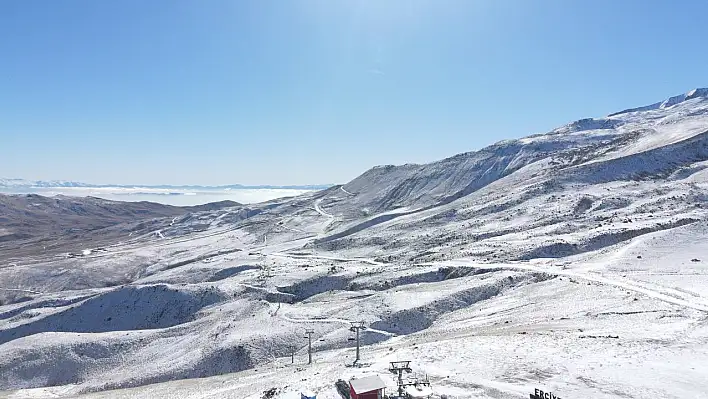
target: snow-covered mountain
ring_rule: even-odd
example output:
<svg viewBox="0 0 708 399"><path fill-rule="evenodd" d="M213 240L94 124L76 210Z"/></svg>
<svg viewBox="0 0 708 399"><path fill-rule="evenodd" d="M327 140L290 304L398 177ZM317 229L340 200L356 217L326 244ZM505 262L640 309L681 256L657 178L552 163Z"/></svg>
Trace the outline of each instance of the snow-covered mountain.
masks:
<svg viewBox="0 0 708 399"><path fill-rule="evenodd" d="M0 188L21 188L40 187L44 188L49 187L88 187L91 186L83 183L69 181L61 181L57 180L51 181L35 181L23 179L13 178L0 178Z"/></svg>
<svg viewBox="0 0 708 399"><path fill-rule="evenodd" d="M121 202L92 197L71 197L60 195L52 197L46 197L34 194L4 195L0 193L0 218L2 225L0 232L0 249L16 252L20 248L25 248L26 253L35 253L39 242L51 241L55 251L59 253L62 249L60 242L65 241L71 243L80 238L83 242L99 246L103 243L112 243L116 236L103 229L128 224L148 223L154 219L179 216L204 211L216 211L223 208L241 207L241 204L231 201L223 201L199 206L179 207L147 202ZM102 231L96 234L96 230Z"/></svg>
<svg viewBox="0 0 708 399"><path fill-rule="evenodd" d="M625 110L609 115L610 116L616 116L620 114L635 112L648 111L646 110L664 109L692 99L700 98L704 98L708 96L708 88L696 88L684 94L673 96L663 101L649 105Z"/></svg>
<svg viewBox="0 0 708 399"><path fill-rule="evenodd" d="M81 232L56 244L57 238L0 246L0 388L7 397L195 397L262 398L266 390L283 399L309 388L324 399L339 398L333 383L338 379L387 372L389 360L411 360L415 370L428 374L437 395L460 398L524 398L538 388L565 398L708 397L708 348L708 172L708 89L697 89L648 106L625 110L603 118L583 119L542 134L504 142L429 164L375 167L345 185L260 204L203 210L173 217L158 217ZM362 333L364 367L350 367L354 354L349 327L356 320L370 327ZM314 329L314 365L306 365L307 350L304 329ZM96 249L86 235L112 237Z"/></svg>
<svg viewBox="0 0 708 399"><path fill-rule="evenodd" d="M695 136L705 132L704 117L707 112L705 100L708 95L708 89L695 89L683 95L672 97L654 106L642 107L644 112L629 110L603 118L583 119L558 128L546 134L532 136L517 140L506 140L480 150L466 153L426 165L380 166L372 169L344 186L348 191L360 193L354 200L364 206L382 210L411 205L435 205L463 197L491 183L543 159L551 161L551 165L543 165L546 172L555 173L566 169L570 162L577 164L582 163L581 155L589 163L602 154L630 144L635 144L630 153L618 153L615 158L643 152ZM567 174L571 175L579 172L577 168L568 170ZM684 123L694 122L684 131ZM660 168L674 167L670 165L656 165ZM627 173L640 172L628 168Z"/></svg>

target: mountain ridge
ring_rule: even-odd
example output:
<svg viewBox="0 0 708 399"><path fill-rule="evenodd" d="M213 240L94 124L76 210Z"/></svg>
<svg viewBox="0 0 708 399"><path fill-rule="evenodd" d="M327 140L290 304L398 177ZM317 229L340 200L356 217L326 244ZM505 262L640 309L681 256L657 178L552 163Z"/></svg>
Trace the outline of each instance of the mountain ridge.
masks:
<svg viewBox="0 0 708 399"><path fill-rule="evenodd" d="M648 105L626 109L621 111L609 114L608 117L610 117L633 112L641 112L650 110L661 109L676 105L688 100L701 97L708 97L708 88L695 88L685 93L670 97L662 101Z"/></svg>
<svg viewBox="0 0 708 399"><path fill-rule="evenodd" d="M239 184L223 185L133 185L118 184L116 185L108 184L92 184L73 181L55 180L43 181L45 180L29 180L17 178L0 178L0 188L120 188L131 189L135 188L152 189L202 189L206 190L231 189L304 189L311 190L324 189L333 186L333 184L311 185L243 185Z"/></svg>
<svg viewBox="0 0 708 399"><path fill-rule="evenodd" d="M7 250L20 246L27 246L28 240L38 240L45 243L51 241L58 241L71 237L85 236L88 241L92 231L128 224L151 223L150 221L180 217L192 213L242 207L242 204L227 200L201 205L181 207L145 201L137 202L126 202L109 200L95 197L76 197L61 195L50 197L34 194L0 194L0 243L5 245L0 249Z"/></svg>

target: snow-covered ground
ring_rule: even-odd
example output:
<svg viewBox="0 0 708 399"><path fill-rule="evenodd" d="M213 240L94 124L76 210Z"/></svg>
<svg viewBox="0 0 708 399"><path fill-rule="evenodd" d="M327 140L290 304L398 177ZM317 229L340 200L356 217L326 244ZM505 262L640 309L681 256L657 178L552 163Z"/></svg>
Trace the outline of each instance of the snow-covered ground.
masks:
<svg viewBox="0 0 708 399"><path fill-rule="evenodd" d="M414 371L428 375L436 394L456 398L525 398L537 388L564 398L708 398L708 174L708 101L700 92L604 118L577 121L546 134L498 143L478 152L462 154L432 164L376 167L346 185L261 204L209 211L117 228L123 239L103 248L87 248L76 242L77 257L38 255L3 260L0 272L0 352L0 397L19 398L81 397L92 398L259 398L275 387L275 398L294 398L307 388L322 398L338 398L334 382L377 372L391 380L389 361L410 360ZM348 367L354 359L350 322L363 321L369 328L362 333L364 367ZM305 329L314 329L314 364L308 365Z"/></svg>

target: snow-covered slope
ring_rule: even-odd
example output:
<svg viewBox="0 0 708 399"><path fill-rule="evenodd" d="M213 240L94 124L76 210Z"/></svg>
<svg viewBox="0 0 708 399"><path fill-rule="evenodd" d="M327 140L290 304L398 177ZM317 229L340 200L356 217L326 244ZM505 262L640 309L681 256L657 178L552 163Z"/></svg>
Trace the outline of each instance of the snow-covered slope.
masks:
<svg viewBox="0 0 708 399"><path fill-rule="evenodd" d="M676 190L677 194L688 191L699 197L685 197L690 201L668 210L668 214L685 215L687 210L701 205L701 172L708 157L708 99L694 95L705 92L704 88L689 92L686 100L670 107L647 111L621 114L609 118L580 120L546 134L502 142L476 152L462 154L430 165L375 168L344 186L344 190L355 194L342 201L339 195L323 199L321 205L339 217L329 236L319 239L320 247L327 249L356 247L374 242L385 242L394 248L403 248L399 241L394 247L390 240L377 237L379 229L385 236L401 227L395 237L402 239L401 235L425 236L432 246L445 242L448 247L456 246L456 242L470 246L469 239L485 235L487 220L492 224L488 228L498 235L521 229L532 231L534 226L557 225L561 216L571 220L580 217L607 219L621 215L623 210L615 210L605 215L577 212L579 202L590 204L605 196L608 190L624 191L639 186L638 199L652 201L642 197L653 191ZM553 212L545 212L536 204L530 209L530 204L539 202L553 204ZM446 228L428 232L431 220ZM576 227L585 234L592 233L586 222ZM361 218L362 209L381 215ZM531 218L533 223L519 227L519 221ZM420 240L409 240L410 243L420 244ZM415 232L414 226L421 226L421 231ZM630 206L629 215L636 211ZM397 208L395 216L390 211Z"/></svg>
<svg viewBox="0 0 708 399"><path fill-rule="evenodd" d="M708 397L708 257L708 89L698 89L653 105L632 109L601 118L579 120L544 134L502 142L430 164L376 167L343 186L251 206L217 209L112 226L94 233L112 237L113 243L95 249L79 238L66 242L74 256L50 254L40 250L2 253L0 260L0 376L0 397L166 397L260 398L271 388L283 399L309 388L321 398L338 398L334 385L337 379L386 372L390 360L412 360L414 369L429 375L437 395L460 398L526 398L537 387L565 398ZM364 368L345 367L354 359L349 323L362 320L370 328L362 333ZM314 329L314 365L307 365L305 328Z"/></svg>
<svg viewBox="0 0 708 399"><path fill-rule="evenodd" d="M696 88L684 94L673 96L663 101L655 103L650 105L627 109L616 113L610 114L610 117L628 113L639 112L657 109L665 109L685 101L697 98L703 98L708 97L708 88Z"/></svg>

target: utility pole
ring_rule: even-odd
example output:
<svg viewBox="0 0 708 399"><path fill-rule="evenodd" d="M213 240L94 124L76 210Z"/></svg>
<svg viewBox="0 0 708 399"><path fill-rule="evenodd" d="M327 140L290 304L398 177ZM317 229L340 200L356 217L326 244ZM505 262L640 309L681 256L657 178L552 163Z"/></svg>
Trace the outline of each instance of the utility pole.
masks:
<svg viewBox="0 0 708 399"><path fill-rule="evenodd" d="M312 364L312 334L314 334L314 330L310 329L307 329L305 333L308 336L304 337L308 339L308 364Z"/></svg>
<svg viewBox="0 0 708 399"><path fill-rule="evenodd" d="M356 333L356 357L353 364L355 365L359 363L360 359L360 330L365 330L366 328L363 321L359 321L361 322L351 322L350 332L351 331Z"/></svg>

